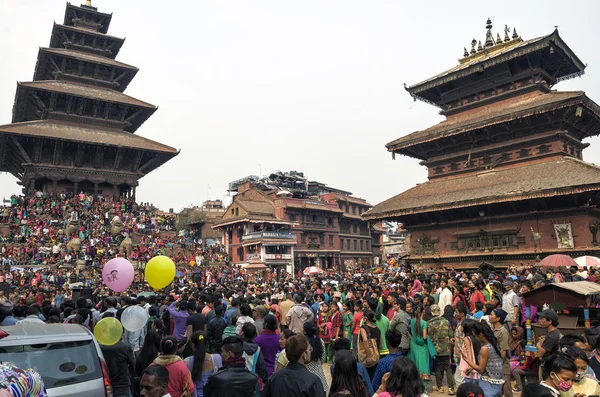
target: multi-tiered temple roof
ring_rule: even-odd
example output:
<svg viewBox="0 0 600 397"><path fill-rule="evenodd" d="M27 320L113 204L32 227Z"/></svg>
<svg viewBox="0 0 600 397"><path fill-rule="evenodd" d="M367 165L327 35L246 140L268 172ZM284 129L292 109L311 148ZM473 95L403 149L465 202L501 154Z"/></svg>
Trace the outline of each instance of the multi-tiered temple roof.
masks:
<svg viewBox="0 0 600 397"><path fill-rule="evenodd" d="M504 29L504 40L497 34L495 40L491 31L492 25L488 19L486 38L483 42L472 39L470 52L465 48L463 57L456 66L422 82L406 88L412 97L437 106L446 119L435 126L408 134L388 143L386 147L393 155L400 154L420 159L428 169L429 180L377 205L363 216L367 219L396 219L408 222L407 216L418 222L435 222L440 211L459 208L463 210L459 218L478 211L482 205L580 193L597 191L600 187L600 169L583 161L584 138L600 134L600 107L581 91L563 92L551 90L557 82L584 74L585 66L561 38L556 30L549 35L529 40L522 40L515 30ZM415 219L414 214L429 214L427 218Z"/></svg>
<svg viewBox="0 0 600 397"><path fill-rule="evenodd" d="M157 110L156 106L127 95L123 93L137 72L138 68L115 60L124 40L107 34L112 14L100 13L88 0L86 5L77 6L67 3L64 24L54 24L49 47L40 48L32 82L18 82L11 124L0 126L0 170L8 172L18 178L25 191L36 189L78 191L111 194L126 194L134 191L139 179L178 154L176 149L134 134L138 128Z"/></svg>

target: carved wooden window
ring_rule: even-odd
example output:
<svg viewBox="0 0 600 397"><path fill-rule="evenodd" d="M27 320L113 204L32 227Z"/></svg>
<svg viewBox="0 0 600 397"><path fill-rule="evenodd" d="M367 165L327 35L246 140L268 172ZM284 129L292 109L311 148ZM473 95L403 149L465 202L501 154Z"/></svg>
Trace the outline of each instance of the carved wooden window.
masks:
<svg viewBox="0 0 600 397"><path fill-rule="evenodd" d="M512 159L512 153L508 152L503 152L500 158L501 161L507 161Z"/></svg>
<svg viewBox="0 0 600 397"><path fill-rule="evenodd" d="M289 219L291 222L295 222L297 218L296 214L294 213L290 214L289 215Z"/></svg>
<svg viewBox="0 0 600 397"><path fill-rule="evenodd" d="M492 162L492 158L491 156L486 154L486 155L483 156L482 160L484 165L487 165L491 163Z"/></svg>
<svg viewBox="0 0 600 397"><path fill-rule="evenodd" d="M525 149L520 149L518 153L518 157L521 158L527 157L531 155L531 149L523 148Z"/></svg>
<svg viewBox="0 0 600 397"><path fill-rule="evenodd" d="M475 160L470 160L466 162L465 163L465 167L468 168L472 168L476 166L476 164Z"/></svg>
<svg viewBox="0 0 600 397"><path fill-rule="evenodd" d="M517 239L517 244L519 245L526 244L526 238L523 236L518 236Z"/></svg>
<svg viewBox="0 0 600 397"><path fill-rule="evenodd" d="M495 236L484 235L480 236L465 238L460 238L458 242L452 244L458 248L459 242L461 247L465 248L468 250L484 250L505 249L512 245L514 237L513 235L501 235Z"/></svg>
<svg viewBox="0 0 600 397"><path fill-rule="evenodd" d="M572 146L570 146L569 149L569 153L572 155L576 154L575 153L575 148Z"/></svg>
<svg viewBox="0 0 600 397"><path fill-rule="evenodd" d="M334 237L333 235L329 235L329 247L333 247L334 245Z"/></svg>
<svg viewBox="0 0 600 397"><path fill-rule="evenodd" d="M550 145L540 145L537 149L539 154L549 153L551 148Z"/></svg>
<svg viewBox="0 0 600 397"><path fill-rule="evenodd" d="M458 242L451 242L450 244L450 248L453 250L458 250Z"/></svg>
<svg viewBox="0 0 600 397"><path fill-rule="evenodd" d="M450 171L457 171L459 167L457 163L451 163L449 167Z"/></svg>
<svg viewBox="0 0 600 397"><path fill-rule="evenodd" d="M434 173L436 174L440 174L444 172L444 168L443 166L439 166L434 168Z"/></svg>

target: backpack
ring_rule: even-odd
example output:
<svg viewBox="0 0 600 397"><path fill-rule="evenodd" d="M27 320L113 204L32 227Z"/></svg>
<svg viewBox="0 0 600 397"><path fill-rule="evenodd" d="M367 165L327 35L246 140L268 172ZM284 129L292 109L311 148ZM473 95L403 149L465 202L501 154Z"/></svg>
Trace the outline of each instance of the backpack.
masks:
<svg viewBox="0 0 600 397"><path fill-rule="evenodd" d="M370 330L368 326L363 326L363 328L367 333L367 341L362 341L361 335L358 336L359 340L358 345L358 356L359 362L367 368L371 368L377 365L380 356L376 338L371 338Z"/></svg>
<svg viewBox="0 0 600 397"><path fill-rule="evenodd" d="M259 346L254 354L250 356L244 350L243 356L246 361L246 366L247 370L255 374L256 374L256 369L260 354L261 350L260 346ZM261 397L261 392L264 388L264 383L262 379L258 375L258 380L256 388L255 397Z"/></svg>

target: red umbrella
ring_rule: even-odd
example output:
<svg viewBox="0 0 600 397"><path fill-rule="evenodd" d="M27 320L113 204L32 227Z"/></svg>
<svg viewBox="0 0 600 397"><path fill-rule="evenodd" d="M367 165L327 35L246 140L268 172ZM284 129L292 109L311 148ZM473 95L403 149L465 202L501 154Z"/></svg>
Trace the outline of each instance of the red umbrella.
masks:
<svg viewBox="0 0 600 397"><path fill-rule="evenodd" d="M577 261L576 263L574 259L567 255L561 254L554 254L548 256L541 260L540 266L545 267L552 267L556 268L562 266L569 267L573 266L577 266Z"/></svg>
<svg viewBox="0 0 600 397"><path fill-rule="evenodd" d="M306 268L303 273L306 275L312 275L320 273L323 273L324 271L318 267L312 266Z"/></svg>

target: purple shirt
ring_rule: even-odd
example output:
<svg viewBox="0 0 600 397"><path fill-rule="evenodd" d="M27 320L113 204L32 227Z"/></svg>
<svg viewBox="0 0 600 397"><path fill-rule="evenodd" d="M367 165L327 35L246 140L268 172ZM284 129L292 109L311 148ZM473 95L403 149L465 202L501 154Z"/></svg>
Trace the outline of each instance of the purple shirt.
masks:
<svg viewBox="0 0 600 397"><path fill-rule="evenodd" d="M173 334L176 338L179 341L184 339L185 333L187 328L186 325L186 321L190 314L186 311L176 311L174 308L177 302L173 302L168 308L171 318L174 322L174 329Z"/></svg>
<svg viewBox="0 0 600 397"><path fill-rule="evenodd" d="M270 376L274 373L276 356L280 348L279 342L280 336L273 331L264 330L262 334L258 336L254 339L254 343L259 345L264 358L266 368L268 376Z"/></svg>

